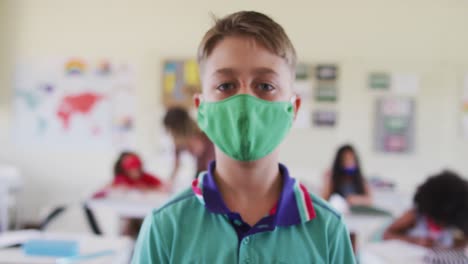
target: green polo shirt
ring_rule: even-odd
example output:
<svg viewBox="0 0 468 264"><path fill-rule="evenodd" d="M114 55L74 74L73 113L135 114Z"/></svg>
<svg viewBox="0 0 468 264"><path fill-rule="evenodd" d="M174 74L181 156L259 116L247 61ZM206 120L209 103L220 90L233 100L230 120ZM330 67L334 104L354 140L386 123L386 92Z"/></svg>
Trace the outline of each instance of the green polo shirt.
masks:
<svg viewBox="0 0 468 264"><path fill-rule="evenodd" d="M179 195L166 205L147 216L140 231L133 258L132 263L247 263L355 263L349 235L340 215L330 208L322 199L308 192L303 185L290 176L286 168L280 164L280 171L283 178L283 188L279 201L269 214L252 227L245 223L238 213L232 212L226 207L217 188L213 175L215 163L212 163L208 172L202 174L194 180L192 188Z"/></svg>

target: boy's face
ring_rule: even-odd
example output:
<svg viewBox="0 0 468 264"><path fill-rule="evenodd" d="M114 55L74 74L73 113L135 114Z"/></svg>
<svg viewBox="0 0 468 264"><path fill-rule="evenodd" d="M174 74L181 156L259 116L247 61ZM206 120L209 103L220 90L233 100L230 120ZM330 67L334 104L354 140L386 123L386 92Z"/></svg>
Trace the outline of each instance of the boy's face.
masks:
<svg viewBox="0 0 468 264"><path fill-rule="evenodd" d="M293 95L292 85L294 76L292 71L284 59L272 53L251 38L245 37L234 36L225 38L218 43L208 58L204 61L203 65L201 78L203 86L202 96L205 101L210 102L219 101L238 94L249 94L264 100L273 101L289 101ZM298 97L294 103L296 112L301 101ZM195 98L196 107L200 102L200 97L198 94Z"/></svg>

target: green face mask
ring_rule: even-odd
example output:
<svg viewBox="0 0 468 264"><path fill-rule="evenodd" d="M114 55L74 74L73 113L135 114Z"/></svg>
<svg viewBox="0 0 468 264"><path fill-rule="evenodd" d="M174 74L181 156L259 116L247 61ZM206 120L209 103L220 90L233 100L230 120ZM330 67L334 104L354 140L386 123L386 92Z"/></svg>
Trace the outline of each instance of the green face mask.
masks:
<svg viewBox="0 0 468 264"><path fill-rule="evenodd" d="M287 134L292 125L294 117L294 108L292 102L272 102L260 99L254 96L244 94L240 94L228 98L222 101L214 102L201 102L198 111L198 125L202 129L215 145L231 158L241 161L253 161L264 157L271 153L281 142Z"/></svg>

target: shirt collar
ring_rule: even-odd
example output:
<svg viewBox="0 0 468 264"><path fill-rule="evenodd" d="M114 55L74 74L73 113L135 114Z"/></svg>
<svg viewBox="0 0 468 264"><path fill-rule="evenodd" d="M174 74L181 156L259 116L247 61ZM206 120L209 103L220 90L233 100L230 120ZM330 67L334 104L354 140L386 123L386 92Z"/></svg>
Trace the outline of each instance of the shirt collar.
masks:
<svg viewBox="0 0 468 264"><path fill-rule="evenodd" d="M269 213L275 217L275 226L289 226L307 222L315 218L316 215L310 195L306 188L297 180L291 177L285 165L279 164L279 169L283 179L283 186L279 201L275 207ZM214 172L216 164L213 160L209 165L208 171L200 173L198 177L192 182L192 189L198 199L209 211L213 213L230 215L232 213L226 206L219 191L214 178Z"/></svg>

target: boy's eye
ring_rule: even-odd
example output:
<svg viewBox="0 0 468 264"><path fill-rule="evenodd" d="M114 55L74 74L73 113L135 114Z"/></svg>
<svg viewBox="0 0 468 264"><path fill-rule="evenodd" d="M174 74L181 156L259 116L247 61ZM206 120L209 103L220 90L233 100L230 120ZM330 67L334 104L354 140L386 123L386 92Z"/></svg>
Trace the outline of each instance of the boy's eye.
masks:
<svg viewBox="0 0 468 264"><path fill-rule="evenodd" d="M258 90L259 89L263 92L267 92L271 91L275 89L275 87L267 83L261 83L257 85Z"/></svg>
<svg viewBox="0 0 468 264"><path fill-rule="evenodd" d="M220 85L216 88L220 91L229 91L234 89L235 87L236 86L232 83L224 83Z"/></svg>

